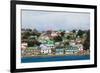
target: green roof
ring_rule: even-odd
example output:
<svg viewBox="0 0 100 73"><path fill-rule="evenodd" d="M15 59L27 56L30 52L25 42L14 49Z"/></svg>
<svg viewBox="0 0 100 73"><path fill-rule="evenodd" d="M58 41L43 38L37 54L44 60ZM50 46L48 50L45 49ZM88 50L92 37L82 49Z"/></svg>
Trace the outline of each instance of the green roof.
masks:
<svg viewBox="0 0 100 73"><path fill-rule="evenodd" d="M40 48L33 46L35 47L28 47L28 49L38 49Z"/></svg>
<svg viewBox="0 0 100 73"><path fill-rule="evenodd" d="M48 39L47 44L54 44L54 41L50 40L49 41Z"/></svg>

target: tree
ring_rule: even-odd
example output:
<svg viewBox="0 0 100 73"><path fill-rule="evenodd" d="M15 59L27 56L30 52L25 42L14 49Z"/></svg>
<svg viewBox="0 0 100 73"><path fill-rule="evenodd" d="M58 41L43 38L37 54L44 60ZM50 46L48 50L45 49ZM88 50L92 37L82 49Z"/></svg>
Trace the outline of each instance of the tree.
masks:
<svg viewBox="0 0 100 73"><path fill-rule="evenodd" d="M36 46L40 46L41 43L39 41L35 40L28 40L28 45L29 47Z"/></svg>
<svg viewBox="0 0 100 73"><path fill-rule="evenodd" d="M72 30L73 33L76 33L76 30Z"/></svg>
<svg viewBox="0 0 100 73"><path fill-rule="evenodd" d="M64 29L63 31L60 32L62 33L60 33L62 37L63 37L65 33Z"/></svg>
<svg viewBox="0 0 100 73"><path fill-rule="evenodd" d="M70 40L71 38L71 36L69 34L66 38Z"/></svg>
<svg viewBox="0 0 100 73"><path fill-rule="evenodd" d="M84 45L83 43L84 50L90 49L90 31L89 29L86 33L87 36L85 42L84 40Z"/></svg>
<svg viewBox="0 0 100 73"><path fill-rule="evenodd" d="M38 36L39 38L40 34L37 29L35 29L32 31L32 35Z"/></svg>
<svg viewBox="0 0 100 73"><path fill-rule="evenodd" d="M63 43L65 47L69 45L69 42L67 41Z"/></svg>
<svg viewBox="0 0 100 73"><path fill-rule="evenodd" d="M62 37L60 36L56 36L55 38L54 36L54 41L57 42L58 42L62 41Z"/></svg>
<svg viewBox="0 0 100 73"><path fill-rule="evenodd" d="M22 34L22 39L28 39L28 37L32 34L28 31L27 31L23 33Z"/></svg>
<svg viewBox="0 0 100 73"><path fill-rule="evenodd" d="M85 31L79 30L76 36L82 37L84 32Z"/></svg>
<svg viewBox="0 0 100 73"><path fill-rule="evenodd" d="M25 29L29 32L32 32L32 29Z"/></svg>

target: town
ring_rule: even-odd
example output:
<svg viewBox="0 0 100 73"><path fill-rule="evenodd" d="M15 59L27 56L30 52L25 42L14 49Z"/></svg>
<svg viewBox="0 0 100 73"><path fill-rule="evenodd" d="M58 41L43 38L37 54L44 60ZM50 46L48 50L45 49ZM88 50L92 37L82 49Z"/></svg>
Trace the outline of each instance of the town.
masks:
<svg viewBox="0 0 100 73"><path fill-rule="evenodd" d="M81 29L77 30L66 31L64 30L53 30L41 31L41 32L36 29L26 29L22 28L21 31L21 56L24 57L38 57L53 56L60 56L75 55L90 55L90 30L79 30Z"/></svg>

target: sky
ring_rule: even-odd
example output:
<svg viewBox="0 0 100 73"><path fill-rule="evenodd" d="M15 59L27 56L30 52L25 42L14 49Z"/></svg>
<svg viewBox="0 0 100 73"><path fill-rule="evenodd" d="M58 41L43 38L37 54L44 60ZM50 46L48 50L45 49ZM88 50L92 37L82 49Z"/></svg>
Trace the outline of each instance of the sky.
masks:
<svg viewBox="0 0 100 73"><path fill-rule="evenodd" d="M22 15L21 20L22 24L22 28L26 28L37 29L39 31L54 30L63 30L70 31L74 29L79 30L79 29L83 30L87 30L90 29L90 15L89 13L75 12L62 12L56 11L58 12L50 11L42 11L28 10L22 10L21 13L21 17Z"/></svg>

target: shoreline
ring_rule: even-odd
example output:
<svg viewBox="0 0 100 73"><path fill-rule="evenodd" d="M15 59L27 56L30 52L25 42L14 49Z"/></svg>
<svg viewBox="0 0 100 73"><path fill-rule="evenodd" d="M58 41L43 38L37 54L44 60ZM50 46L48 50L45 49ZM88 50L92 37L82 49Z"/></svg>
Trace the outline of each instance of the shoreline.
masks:
<svg viewBox="0 0 100 73"><path fill-rule="evenodd" d="M48 55L38 56L40 55L36 56L30 56L20 57L23 58L38 58L41 57L39 58L51 57L58 57L71 56L91 56L88 54L83 54L85 55L81 54L83 55Z"/></svg>

